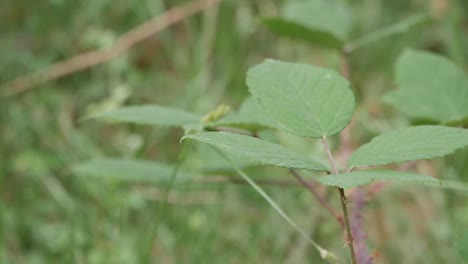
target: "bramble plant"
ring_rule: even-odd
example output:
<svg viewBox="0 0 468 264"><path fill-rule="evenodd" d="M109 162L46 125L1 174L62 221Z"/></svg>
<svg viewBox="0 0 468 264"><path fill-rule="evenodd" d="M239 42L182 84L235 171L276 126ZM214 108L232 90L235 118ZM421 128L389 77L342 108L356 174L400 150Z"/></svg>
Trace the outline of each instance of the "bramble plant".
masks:
<svg viewBox="0 0 468 264"><path fill-rule="evenodd" d="M402 54L396 65L396 80L399 90L390 93L383 98L385 102L401 111L412 119L423 120L426 124L397 129L381 134L354 150L347 160L347 166L340 167L330 146L330 139L343 133L352 120L356 102L349 76L351 69L347 62L349 54L369 44L397 34L402 34L414 27L427 22L428 16L418 15L353 41L348 39L352 27L353 15L346 6L334 1L305 1L288 3L282 16L262 19L263 23L274 32L338 51L341 57L343 68L341 72L317 66L269 59L253 67L247 72L246 81L251 96L246 99L238 112L230 113L227 107L223 106L204 116L199 114L157 105L130 106L92 116L99 119L148 125L183 127L186 133L181 140L184 147L175 169L168 166L141 161L95 160L76 166L75 171L81 174L105 175L110 174L124 177L129 174L140 175L147 178L162 171L170 178L153 180L169 181L169 189L175 181L191 180L190 172L179 171L179 167L192 141L208 144L218 150L219 155L273 207L284 219L318 250L323 259L337 264L342 257L331 252L314 240L277 205L275 201L244 171L241 164L237 163L236 157L246 158L260 164L286 168L299 183L312 192L326 211L330 212L347 234L344 242L349 248L351 263L372 263L372 257L361 248L355 247L354 232L349 215L347 191L352 189L379 181L388 181L403 184L412 184L463 191L468 191L465 183L443 180L411 172L398 170L388 164L408 162L445 156L468 145L468 130L462 127L468 125L468 80L462 70L447 59L428 52L409 49ZM283 130L296 136L321 140L324 156L312 158L295 152L262 136L264 130ZM340 214L325 200L314 191L315 182L337 191L342 205ZM314 172L313 178L302 175L298 172Z"/></svg>

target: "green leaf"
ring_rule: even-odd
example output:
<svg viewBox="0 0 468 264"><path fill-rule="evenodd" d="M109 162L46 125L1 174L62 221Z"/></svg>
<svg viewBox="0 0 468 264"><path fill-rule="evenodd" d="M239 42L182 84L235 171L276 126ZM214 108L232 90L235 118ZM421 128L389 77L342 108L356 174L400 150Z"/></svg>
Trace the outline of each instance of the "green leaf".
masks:
<svg viewBox="0 0 468 264"><path fill-rule="evenodd" d="M280 167L297 169L301 170L322 171L328 171L327 166L289 150L283 146L252 137L243 135L223 132L204 132L196 134L184 136L182 140L189 138L214 146L218 149L234 155L248 158L256 161L262 164Z"/></svg>
<svg viewBox="0 0 468 264"><path fill-rule="evenodd" d="M442 123L452 123L466 120L468 116L468 79L461 68L457 67L455 64L443 57L426 52L409 50L403 53L396 66L396 81L400 88L398 91L392 92L385 96L384 100L408 115L413 118L427 119Z"/></svg>
<svg viewBox="0 0 468 264"><path fill-rule="evenodd" d="M90 117L120 122L126 122L145 125L166 126L176 126L195 125L200 123L201 116L178 109L155 105L144 105L140 106L129 106L120 108L113 111L97 114Z"/></svg>
<svg viewBox="0 0 468 264"><path fill-rule="evenodd" d="M337 134L350 122L355 104L353 94L349 86L349 82L334 71L310 65L290 63L272 60L267 61L250 69L247 75L247 84L252 94L256 97L272 119L276 120L280 126L292 133L301 136L318 138Z"/></svg>
<svg viewBox="0 0 468 264"><path fill-rule="evenodd" d="M398 22L395 24L383 28L362 37L356 40L351 42L350 44L346 45L346 49L348 52L352 52L356 50L384 39L398 34L402 34L407 32L411 29L419 25L426 23L430 19L429 15L425 14L417 14L419 15L414 15L408 18Z"/></svg>
<svg viewBox="0 0 468 264"><path fill-rule="evenodd" d="M252 131L257 131L261 130L265 128L272 128L277 127L276 123L266 114L264 109L259 105L255 98L249 96L243 103L237 113L228 114L218 121L213 124L219 126L226 126L235 127Z"/></svg>
<svg viewBox="0 0 468 264"><path fill-rule="evenodd" d="M428 159L443 156L451 153L458 149L465 147L468 143L468 130L464 129L454 128L442 126L416 126L392 131L373 138L372 141L362 146L353 153L348 161L348 166L353 167L369 165L380 165L389 163L423 159Z"/></svg>
<svg viewBox="0 0 468 264"><path fill-rule="evenodd" d="M169 183L175 167L171 165L141 160L115 159L95 159L97 160L92 160L76 165L72 170L75 174L120 180L121 181L155 183ZM185 172L179 172L176 181L186 181L191 179L191 175Z"/></svg>
<svg viewBox="0 0 468 264"><path fill-rule="evenodd" d="M437 186L441 187L442 185L441 181L437 179L427 176L404 172L391 171L383 170L361 170L363 171L358 171L347 173L323 176L318 178L318 181L323 184L328 186L349 189L369 184L375 181L389 181L401 183L417 184L420 185Z"/></svg>
<svg viewBox="0 0 468 264"><path fill-rule="evenodd" d="M348 7L337 1L326 0L314 0L310 1L297 1L289 2L285 7L280 17L265 18L263 22L272 31L281 35L306 41L310 43L317 44L326 47L340 49L347 39L353 23L352 15Z"/></svg>

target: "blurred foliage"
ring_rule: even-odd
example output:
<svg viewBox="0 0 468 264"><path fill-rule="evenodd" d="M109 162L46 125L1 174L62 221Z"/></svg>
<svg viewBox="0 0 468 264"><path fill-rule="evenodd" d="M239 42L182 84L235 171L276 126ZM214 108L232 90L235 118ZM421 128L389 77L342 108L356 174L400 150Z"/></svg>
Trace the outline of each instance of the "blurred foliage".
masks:
<svg viewBox="0 0 468 264"><path fill-rule="evenodd" d="M178 158L182 131L129 125L103 124L80 120L89 114L112 109L124 104L156 103L204 114L224 103L237 108L246 96L245 73L248 68L268 57L339 68L339 58L334 52L275 36L259 23L259 18L277 15L285 1L224 0L221 4L169 28L138 45L125 55L106 63L52 82L41 84L30 91L0 100L0 263L144 263L151 226L160 221L157 240L151 251L151 263L321 263L318 254L293 230L249 186L229 184L193 184L177 186L172 192L165 215L160 215L160 204L164 198L165 186L117 181L112 179L79 177L71 172L72 166L84 160L102 157L136 158L171 163ZM55 0L1 0L0 5L0 84L90 49L101 49L112 45L119 35L174 6L187 1L178 0L132 1L125 0L77 1ZM428 12L435 18L430 25L419 27L404 35L377 42L353 53L350 58L353 86L357 95L359 121L355 124L352 141L355 146L366 142L373 136L389 129L406 125L409 121L381 101L382 95L394 89L393 64L405 47L425 49L447 56L466 71L468 66L468 5L466 1L428 0L359 0L349 2L357 20L350 39L362 36L417 13ZM365 213L369 244L378 263L461 263L466 256L466 231L468 227L468 205L464 194L419 187L399 189L388 185L366 206ZM264 188L312 237L337 254L347 256L340 230L307 191L292 187L271 186ZM449 157L431 162L419 162L415 170L447 179L468 181L468 150L462 150ZM266 132L267 136L301 153L321 153L314 141L295 137L279 132L271 136ZM270 168L249 168L248 172L259 179L271 175L290 177L284 170ZM203 152L194 147L183 167L200 168ZM219 175L235 175L221 166L214 170ZM338 206L338 199L333 194L331 201Z"/></svg>

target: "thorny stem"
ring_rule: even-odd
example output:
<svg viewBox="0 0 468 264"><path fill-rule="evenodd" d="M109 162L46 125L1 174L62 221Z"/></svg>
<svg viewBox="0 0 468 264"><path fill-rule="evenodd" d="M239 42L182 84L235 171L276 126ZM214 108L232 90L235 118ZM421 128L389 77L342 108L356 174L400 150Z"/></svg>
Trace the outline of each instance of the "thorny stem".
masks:
<svg viewBox="0 0 468 264"><path fill-rule="evenodd" d="M357 264L356 258L353 241L353 238L350 225L348 214L347 205L347 200L343 188L338 188L340 195L341 204L345 223L345 227L347 234L347 244L349 248L351 256L352 262L353 264ZM326 137L324 137L326 136L322 137L322 142L325 149L327 153L328 158L334 174L338 174L338 171L334 160L329 147L328 144Z"/></svg>
<svg viewBox="0 0 468 264"><path fill-rule="evenodd" d="M346 242L349 248L351 254L352 262L353 264L357 264L356 258L355 254L354 243L349 220L347 208L347 200L343 188L338 188L340 195L341 205L342 207L345 224L347 235L347 242Z"/></svg>

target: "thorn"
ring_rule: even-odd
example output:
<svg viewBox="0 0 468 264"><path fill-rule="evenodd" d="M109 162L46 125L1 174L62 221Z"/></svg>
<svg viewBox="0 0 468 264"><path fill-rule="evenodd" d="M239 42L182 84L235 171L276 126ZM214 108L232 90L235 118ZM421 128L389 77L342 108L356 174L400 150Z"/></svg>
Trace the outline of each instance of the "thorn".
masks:
<svg viewBox="0 0 468 264"><path fill-rule="evenodd" d="M349 246L350 242L349 240L345 242L343 246L343 248L345 248Z"/></svg>

